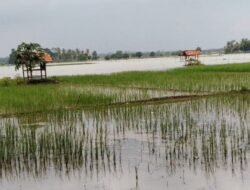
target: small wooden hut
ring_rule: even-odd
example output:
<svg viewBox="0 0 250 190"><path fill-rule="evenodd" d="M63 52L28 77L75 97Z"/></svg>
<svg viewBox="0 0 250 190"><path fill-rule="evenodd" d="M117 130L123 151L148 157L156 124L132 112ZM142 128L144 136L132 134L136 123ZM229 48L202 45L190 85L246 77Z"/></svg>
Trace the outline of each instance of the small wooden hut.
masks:
<svg viewBox="0 0 250 190"><path fill-rule="evenodd" d="M23 64L22 63L23 78L26 79L28 80L26 81L38 80L42 80L47 79L47 70L46 65L47 63L51 63L53 60L49 53L43 53L39 55L37 54L40 59L36 63L32 64L35 66L30 66L28 67Z"/></svg>
<svg viewBox="0 0 250 190"><path fill-rule="evenodd" d="M186 51L182 51L180 56L185 58L185 63L186 65L195 64L195 63L198 64L199 62L199 56L203 53L199 50L184 50Z"/></svg>

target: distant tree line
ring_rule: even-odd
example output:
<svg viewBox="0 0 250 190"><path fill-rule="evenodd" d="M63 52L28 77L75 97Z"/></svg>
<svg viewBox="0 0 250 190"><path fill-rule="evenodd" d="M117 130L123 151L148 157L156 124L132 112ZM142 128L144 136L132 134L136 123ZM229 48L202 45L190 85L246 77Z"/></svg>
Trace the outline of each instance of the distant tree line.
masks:
<svg viewBox="0 0 250 190"><path fill-rule="evenodd" d="M239 42L234 40L227 42L226 46L224 48L225 53L227 54L231 53L244 52L250 52L250 40L246 39L243 39L240 41Z"/></svg>
<svg viewBox="0 0 250 190"><path fill-rule="evenodd" d="M107 60L117 60L121 59L138 58L147 58L160 57L175 56L179 55L179 51L165 52L161 51L143 52L140 51L136 52L129 52L117 51L114 53L112 53L104 55L104 59Z"/></svg>
<svg viewBox="0 0 250 190"><path fill-rule="evenodd" d="M46 47L45 52L50 54L52 57L54 62L66 62L81 61L96 60L100 59L111 60L118 60L123 59L138 58L136 59L145 58L163 57L172 56L178 56L180 51L173 51L167 52L161 51L141 52L142 51L133 52L129 52L117 51L114 53L102 54L98 55L96 51L90 52L88 49L84 51L84 50L75 49L53 48L50 49ZM10 64L14 64L13 60L15 60L16 53L16 49L12 49L10 54L8 58L4 59L8 64L8 59Z"/></svg>
<svg viewBox="0 0 250 190"><path fill-rule="evenodd" d="M85 50L73 49L69 49L53 48L51 49L44 49L48 52L47 53L51 54L54 60L54 62L63 62L76 61L80 61L95 60L99 59L98 55L96 51L94 51L91 53L88 49L84 51Z"/></svg>
<svg viewBox="0 0 250 190"><path fill-rule="evenodd" d="M52 57L54 62L67 62L78 61L97 60L99 59L99 57L96 51L90 52L88 49L84 51L83 50L75 49L69 49L53 48L51 49L48 48L44 49L46 53L49 53ZM14 62L16 55L16 50L14 49L12 49L10 54L9 57L9 62L10 64L14 64Z"/></svg>
<svg viewBox="0 0 250 190"><path fill-rule="evenodd" d="M54 62L69 62L80 61L97 60L99 59L112 60L128 59L133 58L148 58L161 57L174 56L178 56L180 51L173 51L169 52L159 51L143 52L139 51L135 52L130 52L116 51L115 53L103 54L98 55L96 51L90 52L88 49L84 51L84 50L75 49L53 48L50 49L46 47L45 52L50 54L52 57ZM12 49L10 54L9 57L9 62L10 64L14 64L13 60L15 60L16 53L16 49Z"/></svg>
<svg viewBox="0 0 250 190"><path fill-rule="evenodd" d="M116 51L115 53L106 55L105 54L105 58L104 56L105 60L110 60L125 59L129 59L130 57L131 56L127 53L125 53L121 51Z"/></svg>
<svg viewBox="0 0 250 190"><path fill-rule="evenodd" d="M114 60L134 58L146 58L176 56L180 55L180 51L159 51L143 52L139 51L135 52L130 52L116 51L115 53L103 54L98 55L96 51L91 52L87 49L88 50L81 50L77 48L75 49L54 48L48 49L50 48L46 48L45 51L50 54L53 58L54 63L55 62L67 62L78 61L99 60L97 59ZM224 48L224 52L228 54L230 53L245 52L250 52L250 40L249 40L245 38L240 41L239 42L234 40L227 42L226 46ZM16 49L12 49L10 54L9 57L5 58L0 58L0 63L7 63L14 64L12 60L15 60L16 53ZM223 49L215 49L213 50L206 50L202 53L218 52L222 53ZM198 48L196 49L201 51L201 47L196 47Z"/></svg>
<svg viewBox="0 0 250 190"><path fill-rule="evenodd" d="M111 60L118 60L123 59L138 58L136 59L145 58L168 57L169 56L179 56L181 51L159 51L143 52L139 51L135 52L124 52L119 50L114 53L102 54L97 54L97 52L96 51L90 52L90 50L71 49L57 48L47 48L46 47L45 52L50 54L52 57L54 62L74 62L81 61L96 60L100 59ZM10 54L9 57L9 63L14 65L13 61L15 58L16 54L16 50L12 49ZM201 50L200 46L196 49L201 51Z"/></svg>

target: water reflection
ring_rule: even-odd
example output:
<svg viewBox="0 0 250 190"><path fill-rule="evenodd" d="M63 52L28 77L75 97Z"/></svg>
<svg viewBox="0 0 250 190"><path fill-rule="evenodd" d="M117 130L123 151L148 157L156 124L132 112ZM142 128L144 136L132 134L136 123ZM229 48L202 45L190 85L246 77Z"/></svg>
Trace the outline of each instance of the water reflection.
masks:
<svg viewBox="0 0 250 190"><path fill-rule="evenodd" d="M244 190L250 182L246 180L250 175L247 164L249 160L250 114L250 95L242 95L237 97L224 97L210 98L186 102L160 105L128 106L116 108L60 112L49 114L31 115L18 118L0 119L0 170L1 186L6 188L17 187L24 183L23 189L32 189L37 186L36 180L42 188L53 178L56 183L52 189L61 189L60 183L72 184L71 189L79 189L79 182L81 189L150 189L154 188L161 189L224 189L233 182Z"/></svg>

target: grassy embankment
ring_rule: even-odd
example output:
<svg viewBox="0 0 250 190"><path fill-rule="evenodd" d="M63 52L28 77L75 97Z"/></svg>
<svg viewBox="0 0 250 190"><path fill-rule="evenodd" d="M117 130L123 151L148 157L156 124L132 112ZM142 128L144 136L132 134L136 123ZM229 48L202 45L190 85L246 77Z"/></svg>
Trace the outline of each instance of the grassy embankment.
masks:
<svg viewBox="0 0 250 190"><path fill-rule="evenodd" d="M109 75L93 75L83 76L61 77L58 78L60 82L59 84L49 84L29 85L21 84L17 85L15 80L9 81L0 81L0 114L6 114L53 110L86 106L105 105L119 101L121 94L119 93L107 93L100 91L93 91L93 88L102 86L107 87L125 87L123 88L136 87L146 89L151 88L155 90L171 90L197 92L216 92L247 91L250 87L250 64L234 64L230 65L210 66L203 66L191 67L159 72L127 72ZM88 87L91 86L90 90L84 90L84 87Z"/></svg>

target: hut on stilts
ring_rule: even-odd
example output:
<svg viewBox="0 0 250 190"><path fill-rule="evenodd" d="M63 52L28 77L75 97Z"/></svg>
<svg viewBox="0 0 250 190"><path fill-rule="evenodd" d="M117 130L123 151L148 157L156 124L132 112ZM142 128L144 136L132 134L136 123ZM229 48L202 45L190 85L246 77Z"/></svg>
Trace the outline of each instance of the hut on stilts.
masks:
<svg viewBox="0 0 250 190"><path fill-rule="evenodd" d="M32 64L22 64L22 68L23 78L28 82L40 80L46 80L47 78L47 68L46 64L49 63L51 63L53 60L49 53L43 53L37 54L39 53L34 53L34 57L38 57L38 59L34 60Z"/></svg>
<svg viewBox="0 0 250 190"><path fill-rule="evenodd" d="M180 55L181 59L184 58L185 61L185 65L196 65L200 64L199 60L199 56L203 53L199 50L184 50L186 51L182 51Z"/></svg>

